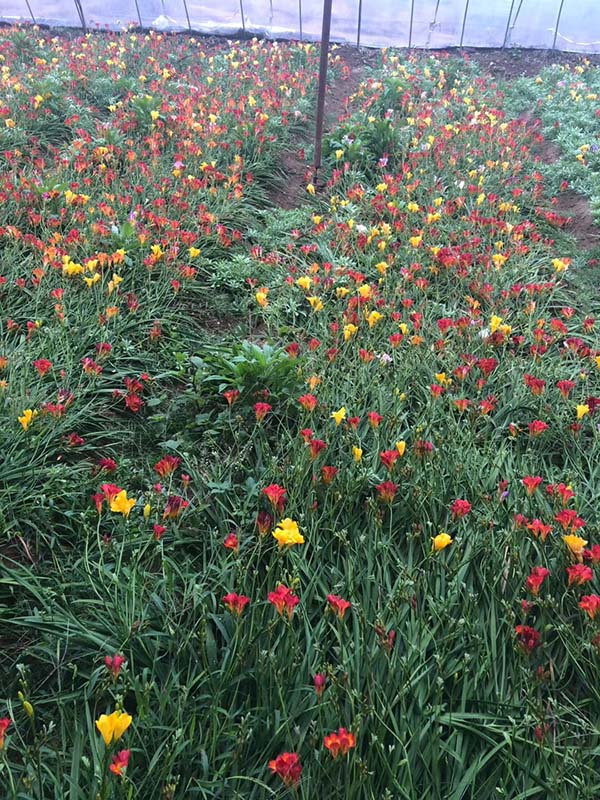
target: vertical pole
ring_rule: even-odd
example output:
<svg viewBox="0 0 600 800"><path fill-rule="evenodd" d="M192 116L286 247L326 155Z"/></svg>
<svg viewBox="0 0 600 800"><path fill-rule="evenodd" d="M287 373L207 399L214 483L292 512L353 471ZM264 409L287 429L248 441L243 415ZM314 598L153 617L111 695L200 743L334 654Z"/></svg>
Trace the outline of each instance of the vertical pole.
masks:
<svg viewBox="0 0 600 800"><path fill-rule="evenodd" d="M564 3L564 0L561 1L558 12L556 24L552 46L552 50L556 50L556 43L558 32L562 11Z"/></svg>
<svg viewBox="0 0 600 800"><path fill-rule="evenodd" d="M135 0L136 11L137 13L139 24L140 29L144 28L143 27L141 15L139 7L138 0Z"/></svg>
<svg viewBox="0 0 600 800"><path fill-rule="evenodd" d="M29 0L26 0L26 4L30 15L34 25L37 25L36 19L32 11Z"/></svg>
<svg viewBox="0 0 600 800"><path fill-rule="evenodd" d="M299 26L300 40L302 43L303 39L303 32L302 9L302 0L298 0Z"/></svg>
<svg viewBox="0 0 600 800"><path fill-rule="evenodd" d="M191 33L192 31L191 23L186 0L183 0L183 3L185 11L188 27L189 32ZM136 1L136 6L137 4L137 0Z"/></svg>
<svg viewBox="0 0 600 800"><path fill-rule="evenodd" d="M503 49L506 48L510 27L515 0L511 0L511 4L508 17L505 33L504 40L502 46Z"/></svg>
<svg viewBox="0 0 600 800"><path fill-rule="evenodd" d="M243 5L243 0L239 0L240 9L242 25L242 29L245 35L246 30L245 25L245 19Z"/></svg>
<svg viewBox="0 0 600 800"><path fill-rule="evenodd" d="M412 47L413 19L414 21L414 0L411 0L410 19L409 31L409 35L408 48L411 49Z"/></svg>
<svg viewBox="0 0 600 800"><path fill-rule="evenodd" d="M464 13L459 47L462 48L463 46L464 36L469 6L469 0L466 0L465 10Z"/></svg>
<svg viewBox="0 0 600 800"><path fill-rule="evenodd" d="M82 27L83 31L87 34L87 28L83 10L81 3L81 0L74 0L74 4L75 4Z"/></svg>
<svg viewBox="0 0 600 800"><path fill-rule="evenodd" d="M357 49L360 48L360 37L361 33L362 15L362 0L359 0L358 11L357 34Z"/></svg>
<svg viewBox="0 0 600 800"><path fill-rule="evenodd" d="M332 7L332 0L324 0L323 11L319 76L317 104L314 161L313 165L314 171L314 181L316 182L318 171L321 165L323 128L324 120L325 95L326 89L329 45Z"/></svg>

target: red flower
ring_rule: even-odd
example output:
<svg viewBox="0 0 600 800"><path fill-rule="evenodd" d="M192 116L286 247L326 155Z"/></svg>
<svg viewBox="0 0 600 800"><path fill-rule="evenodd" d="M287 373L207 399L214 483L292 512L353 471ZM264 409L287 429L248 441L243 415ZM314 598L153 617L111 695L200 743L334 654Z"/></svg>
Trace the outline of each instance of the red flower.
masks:
<svg viewBox="0 0 600 800"><path fill-rule="evenodd" d="M383 465L391 472L397 459L399 456L398 450L388 450L380 452L380 459Z"/></svg>
<svg viewBox="0 0 600 800"><path fill-rule="evenodd" d="M524 625L518 625L515 629L518 644L522 650L528 654L531 654L541 643L541 637L540 633L530 626Z"/></svg>
<svg viewBox="0 0 600 800"><path fill-rule="evenodd" d="M281 754L276 759L269 761L269 768L273 774L277 774L283 781L286 786L296 786L300 780L302 768L298 754L286 752Z"/></svg>
<svg viewBox="0 0 600 800"><path fill-rule="evenodd" d="M531 497L541 484L543 479L538 476L527 476L522 479L522 483L525 487L528 495Z"/></svg>
<svg viewBox="0 0 600 800"><path fill-rule="evenodd" d="M374 411L370 411L367 415L369 422L373 428L377 428L383 419L383 417L378 413Z"/></svg>
<svg viewBox="0 0 600 800"><path fill-rule="evenodd" d="M591 561L595 565L600 563L600 545L596 544L589 549L585 549L583 552L583 559L587 561Z"/></svg>
<svg viewBox="0 0 600 800"><path fill-rule="evenodd" d="M289 620L291 620L295 608L299 602L299 598L287 587L281 584L280 584L275 591L269 593L267 597L268 601L274 605L280 615L282 615L284 610L286 611Z"/></svg>
<svg viewBox="0 0 600 800"><path fill-rule="evenodd" d="M536 598L539 594L539 591L542 584L546 577L550 574L549 570L543 567L534 567L525 582L526 589L532 593Z"/></svg>
<svg viewBox="0 0 600 800"><path fill-rule="evenodd" d="M472 507L469 501L462 499L456 499L451 506L451 512L453 518L463 518L471 512Z"/></svg>
<svg viewBox="0 0 600 800"><path fill-rule="evenodd" d="M257 516L256 523L260 535L264 536L272 530L274 525L274 519L269 513L260 511Z"/></svg>
<svg viewBox="0 0 600 800"><path fill-rule="evenodd" d="M98 472L103 470L107 472L112 472L116 471L118 466L116 461L111 458L100 458L97 464Z"/></svg>
<svg viewBox="0 0 600 800"><path fill-rule="evenodd" d="M317 458L319 454L322 450L326 449L327 445L323 440L316 439L312 439L309 443L309 448L311 456L313 460Z"/></svg>
<svg viewBox="0 0 600 800"><path fill-rule="evenodd" d="M325 689L327 681L327 676L323 673L318 673L314 676L313 680L315 691L318 699L320 699Z"/></svg>
<svg viewBox="0 0 600 800"><path fill-rule="evenodd" d="M158 461L154 466L154 471L158 473L163 478L164 478L173 473L178 467L181 462L181 458L169 455L167 455Z"/></svg>
<svg viewBox="0 0 600 800"><path fill-rule="evenodd" d="M42 377L52 368L52 362L46 359L38 359L32 362L34 367L38 373L39 376Z"/></svg>
<svg viewBox="0 0 600 800"><path fill-rule="evenodd" d="M163 514L163 519L176 519L183 511L183 510L189 506L189 502L182 497L177 495L172 495L168 497Z"/></svg>
<svg viewBox="0 0 600 800"><path fill-rule="evenodd" d="M581 518L577 516L577 512L571 509L564 509L555 516L555 520L562 526L565 531L571 530L571 532L574 532L585 526L585 521Z"/></svg>
<svg viewBox="0 0 600 800"><path fill-rule="evenodd" d="M122 491L121 487L114 484L110 484L102 484L100 488L102 492L105 499L109 502L118 494Z"/></svg>
<svg viewBox="0 0 600 800"><path fill-rule="evenodd" d="M571 391L575 388L576 384L574 381L568 380L561 380L556 383L556 385L564 399L568 399Z"/></svg>
<svg viewBox="0 0 600 800"><path fill-rule="evenodd" d="M331 484L335 477L338 471L338 468L331 466L324 466L321 468L321 472L323 483L327 485Z"/></svg>
<svg viewBox="0 0 600 800"><path fill-rule="evenodd" d="M530 435L535 437L541 435L544 431L548 429L548 424L540 420L535 420L528 424L528 430Z"/></svg>
<svg viewBox="0 0 600 800"><path fill-rule="evenodd" d="M592 580L593 578L593 572L590 567L582 564L576 564L566 568L568 576L568 586L577 585L582 585Z"/></svg>
<svg viewBox="0 0 600 800"><path fill-rule="evenodd" d="M317 404L317 399L314 395L310 394L306 394L298 398L298 401L306 411L311 412L314 410Z"/></svg>
<svg viewBox="0 0 600 800"><path fill-rule="evenodd" d="M535 538L540 537L543 543L546 539L552 530L552 526L548 524L544 524L541 520L537 518L526 524L527 529L533 534Z"/></svg>
<svg viewBox="0 0 600 800"><path fill-rule="evenodd" d="M327 601L331 610L335 612L341 621L344 617L345 613L351 606L350 602L338 596L331 594L327 595Z"/></svg>
<svg viewBox="0 0 600 800"><path fill-rule="evenodd" d="M0 718L0 750L3 750L5 745L5 735L7 730L11 724L11 720L6 717L4 718Z"/></svg>
<svg viewBox="0 0 600 800"><path fill-rule="evenodd" d="M118 678L122 665L124 664L126 659L120 655L116 654L113 656L107 656L103 659L106 667L111 673L114 680Z"/></svg>
<svg viewBox="0 0 600 800"><path fill-rule="evenodd" d="M390 481L384 481L376 487L379 497L380 501L382 502L391 504L393 501L398 488L398 487L394 482Z"/></svg>
<svg viewBox="0 0 600 800"><path fill-rule="evenodd" d="M238 399L240 395L240 391L235 389L231 389L223 392L223 396L224 396L229 406L232 406Z"/></svg>
<svg viewBox="0 0 600 800"><path fill-rule="evenodd" d="M239 544L238 539L235 533L231 532L225 539L223 543L225 548L231 550L237 554L239 550Z"/></svg>
<svg viewBox="0 0 600 800"><path fill-rule="evenodd" d="M561 482L561 483L555 485L550 483L546 488L547 493L555 496L559 496L562 502L563 506L566 506L570 500L575 497L575 494L570 487Z"/></svg>
<svg viewBox="0 0 600 800"><path fill-rule="evenodd" d="M259 422L263 421L267 414L272 410L272 406L270 404L263 402L257 402L253 407L255 413L256 421Z"/></svg>
<svg viewBox="0 0 600 800"><path fill-rule="evenodd" d="M305 444L309 444L312 439L314 434L313 430L309 428L305 428L300 431L300 434Z"/></svg>
<svg viewBox="0 0 600 800"><path fill-rule="evenodd" d="M545 389L546 382L543 380L535 377L529 374L524 374L524 380L525 384L529 387L533 395L539 396L543 394Z"/></svg>
<svg viewBox="0 0 600 800"><path fill-rule="evenodd" d="M287 492L285 488L275 484L271 484L263 489L262 492L267 498L273 507L275 509L281 514L283 511L287 497Z"/></svg>
<svg viewBox="0 0 600 800"><path fill-rule="evenodd" d="M339 728L337 732L332 733L324 737L324 745L330 752L334 759L339 755L345 756L349 751L351 749L355 748L356 744L355 736L344 728Z"/></svg>
<svg viewBox="0 0 600 800"><path fill-rule="evenodd" d="M121 775L123 771L127 768L130 756L130 750L121 750L114 756L111 764L110 765L110 771L117 775Z"/></svg>
<svg viewBox="0 0 600 800"><path fill-rule="evenodd" d="M240 617L245 607L250 601L249 597L235 593L229 593L222 598L222 601L231 613Z"/></svg>
<svg viewBox="0 0 600 800"><path fill-rule="evenodd" d="M433 451L434 447L432 442L424 440L417 440L414 446L414 450L416 455L422 457L429 454Z"/></svg>
<svg viewBox="0 0 600 800"><path fill-rule="evenodd" d="M160 540L167 529L165 525L155 524L153 526L153 534L156 541Z"/></svg>
<svg viewBox="0 0 600 800"><path fill-rule="evenodd" d="M482 358L477 361L477 366L486 377L490 375L497 367L499 362L493 358Z"/></svg>
<svg viewBox="0 0 600 800"><path fill-rule="evenodd" d="M596 594L583 596L580 601L579 607L589 615L590 619L594 620L596 616L600 611L600 596Z"/></svg>
<svg viewBox="0 0 600 800"><path fill-rule="evenodd" d="M455 406L459 411L459 412L464 413L468 408L471 404L471 400L464 398L454 399L453 402Z"/></svg>

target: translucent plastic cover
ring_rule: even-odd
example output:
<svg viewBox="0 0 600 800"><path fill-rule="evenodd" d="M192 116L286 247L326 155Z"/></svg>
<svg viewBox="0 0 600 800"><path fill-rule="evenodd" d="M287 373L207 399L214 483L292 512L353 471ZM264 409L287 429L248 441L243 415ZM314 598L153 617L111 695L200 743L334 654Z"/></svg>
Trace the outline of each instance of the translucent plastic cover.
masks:
<svg viewBox="0 0 600 800"><path fill-rule="evenodd" d="M357 43L367 46L396 46L426 48L440 48L457 46L553 48L584 53L600 53L600 1L593 0L333 0L331 36L334 41ZM167 31L193 31L234 35L241 31L276 38L299 38L316 39L320 37L323 0L151 0L80 0L83 20L74 0L0 0L0 20L11 22L32 22L58 26L121 29L131 24Z"/></svg>

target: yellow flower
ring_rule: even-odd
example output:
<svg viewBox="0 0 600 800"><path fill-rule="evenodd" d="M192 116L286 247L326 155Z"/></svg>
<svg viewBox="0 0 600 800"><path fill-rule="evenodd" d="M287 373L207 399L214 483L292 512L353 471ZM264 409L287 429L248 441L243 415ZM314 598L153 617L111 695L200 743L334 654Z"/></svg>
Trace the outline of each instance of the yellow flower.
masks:
<svg viewBox="0 0 600 800"><path fill-rule="evenodd" d="M358 463L361 461L363 454L363 449L357 446L353 446L352 451L353 457L355 462Z"/></svg>
<svg viewBox="0 0 600 800"><path fill-rule="evenodd" d="M297 279L296 284L298 286L302 289L306 291L311 287L313 280L307 276L303 276Z"/></svg>
<svg viewBox="0 0 600 800"><path fill-rule="evenodd" d="M585 415L589 413L590 410L589 405L585 404L579 404L576 406L576 410L577 418L578 420L582 419Z"/></svg>
<svg viewBox="0 0 600 800"><path fill-rule="evenodd" d="M304 538L300 533L297 523L289 518L284 518L272 532L273 537L277 540L280 548L287 546L291 546L304 543Z"/></svg>
<svg viewBox="0 0 600 800"><path fill-rule="evenodd" d="M118 741L130 725L132 721L132 716L120 710L116 710L109 715L102 714L96 722L96 726L101 735L107 748L112 742Z"/></svg>
<svg viewBox="0 0 600 800"><path fill-rule="evenodd" d="M151 507L150 503L146 503L144 507L143 512L144 519L148 519L151 513Z"/></svg>
<svg viewBox="0 0 600 800"><path fill-rule="evenodd" d="M369 284L361 285L358 291L359 295L362 299L370 299L372 295L372 288Z"/></svg>
<svg viewBox="0 0 600 800"><path fill-rule="evenodd" d="M563 536L563 540L573 555L579 559L582 555L584 549L588 542L581 537L573 534Z"/></svg>
<svg viewBox="0 0 600 800"><path fill-rule="evenodd" d="M336 161L342 158L344 154L344 150L342 149L337 149L335 152Z"/></svg>
<svg viewBox="0 0 600 800"><path fill-rule="evenodd" d="M395 447L401 458L405 453L406 447L406 442L403 440L399 440L401 441L397 441Z"/></svg>
<svg viewBox="0 0 600 800"><path fill-rule="evenodd" d="M307 192L312 195L314 196L315 192L315 188L313 184L312 183L308 183L306 188Z"/></svg>
<svg viewBox="0 0 600 800"><path fill-rule="evenodd" d="M33 420L38 414L38 410L27 409L22 412L22 415L18 417L18 421L19 421L24 431L26 431Z"/></svg>
<svg viewBox="0 0 600 800"><path fill-rule="evenodd" d="M335 420L337 426L339 426L342 421L346 418L346 408L342 406L339 410L331 413L331 418Z"/></svg>
<svg viewBox="0 0 600 800"><path fill-rule="evenodd" d="M451 544L453 540L450 535L444 532L441 532L432 538L432 549L436 552L442 550Z"/></svg>
<svg viewBox="0 0 600 800"><path fill-rule="evenodd" d="M378 322L384 317L381 313L374 310L366 315L366 319L368 323L371 328L375 326L377 322Z"/></svg>
<svg viewBox="0 0 600 800"><path fill-rule="evenodd" d="M188 250L189 256L191 258L195 258L201 254L201 250L198 248L194 247L190 247Z"/></svg>
<svg viewBox="0 0 600 800"><path fill-rule="evenodd" d="M552 260L553 269L558 273L562 272L567 270L570 263L570 259L560 259L556 258Z"/></svg>
<svg viewBox="0 0 600 800"><path fill-rule="evenodd" d="M124 279L116 273L113 273L112 279L108 282L108 294L111 295L114 290Z"/></svg>
<svg viewBox="0 0 600 800"><path fill-rule="evenodd" d="M261 287L263 288L258 289L255 295L255 298L259 306L264 307L268 306L268 301L267 297L270 290L266 287Z"/></svg>
<svg viewBox="0 0 600 800"><path fill-rule="evenodd" d="M136 505L136 500L132 498L128 499L127 496L127 491L123 489L110 500L110 510L116 513L120 513L127 518L131 510Z"/></svg>
<svg viewBox="0 0 600 800"><path fill-rule="evenodd" d="M323 308L323 304L319 297L315 296L308 296L307 299L312 308L315 313L321 311Z"/></svg>
<svg viewBox="0 0 600 800"><path fill-rule="evenodd" d="M348 324L344 326L343 332L345 341L349 341L358 331L358 327L352 323L348 323Z"/></svg>
<svg viewBox="0 0 600 800"><path fill-rule="evenodd" d="M502 322L502 318L498 316L494 315L491 317L490 326L490 330L492 334L496 332L501 324Z"/></svg>
<svg viewBox="0 0 600 800"><path fill-rule="evenodd" d="M388 268L388 266L387 262L383 261L379 262L375 266L377 270L381 275L385 275L386 272Z"/></svg>

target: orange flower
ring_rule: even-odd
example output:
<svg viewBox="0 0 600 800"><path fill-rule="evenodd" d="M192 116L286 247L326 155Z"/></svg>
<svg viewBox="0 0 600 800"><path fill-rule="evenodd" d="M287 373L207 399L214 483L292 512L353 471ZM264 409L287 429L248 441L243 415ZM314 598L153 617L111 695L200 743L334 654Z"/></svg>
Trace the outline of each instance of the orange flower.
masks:
<svg viewBox="0 0 600 800"><path fill-rule="evenodd" d="M324 739L324 744L335 760L338 755L344 756L352 749L356 747L356 737L341 726L337 731L325 736Z"/></svg>

